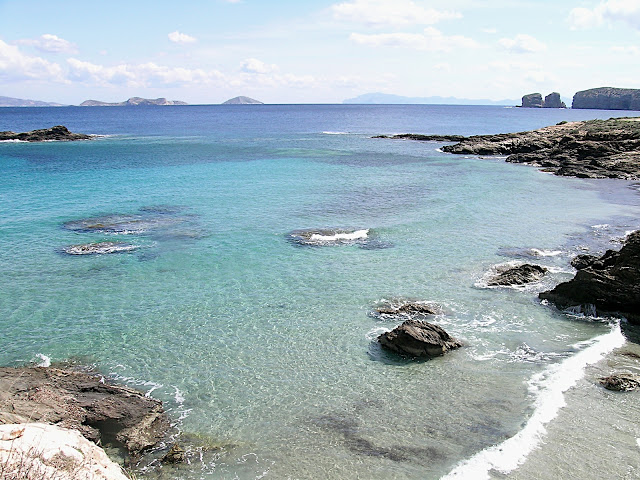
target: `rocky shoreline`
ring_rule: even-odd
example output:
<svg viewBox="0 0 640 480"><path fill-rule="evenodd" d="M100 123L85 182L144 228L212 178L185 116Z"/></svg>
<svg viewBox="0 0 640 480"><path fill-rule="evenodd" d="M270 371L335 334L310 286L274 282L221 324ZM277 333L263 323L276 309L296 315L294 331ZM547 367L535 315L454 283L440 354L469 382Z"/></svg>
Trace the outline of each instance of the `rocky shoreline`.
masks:
<svg viewBox="0 0 640 480"><path fill-rule="evenodd" d="M32 142L55 141L68 141L89 140L93 138L91 135L70 132L67 127L60 125L45 129L41 129L18 133L11 131L4 131L0 132L0 141L15 141Z"/></svg>
<svg viewBox="0 0 640 480"><path fill-rule="evenodd" d="M506 161L512 163L523 163L539 167L556 175L584 178L614 178L630 180L640 180L640 117L627 117L604 120L594 120L574 122L564 122L532 131L502 134L470 136L457 140L457 136L405 134L386 137L378 136L374 138L408 139L422 141L455 141L459 143L443 146L442 151L453 154L470 155L498 155L507 156Z"/></svg>

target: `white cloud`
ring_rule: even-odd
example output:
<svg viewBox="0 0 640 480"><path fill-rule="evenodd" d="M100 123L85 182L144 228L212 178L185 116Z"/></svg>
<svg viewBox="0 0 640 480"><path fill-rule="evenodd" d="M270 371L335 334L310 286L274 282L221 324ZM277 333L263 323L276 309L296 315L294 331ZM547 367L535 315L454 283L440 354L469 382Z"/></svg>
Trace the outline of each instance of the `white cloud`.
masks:
<svg viewBox="0 0 640 480"><path fill-rule="evenodd" d="M525 34L519 34L512 38L503 38L498 41L500 46L512 53L533 53L546 50L546 45L533 37Z"/></svg>
<svg viewBox="0 0 640 480"><path fill-rule="evenodd" d="M77 46L71 42L52 34L44 34L39 37L34 39L22 39L17 41L16 44L23 45L32 46L43 52L50 53L61 53L72 54L77 53Z"/></svg>
<svg viewBox="0 0 640 480"><path fill-rule="evenodd" d="M610 49L613 52L626 54L633 55L640 55L640 47L636 46L615 46Z"/></svg>
<svg viewBox="0 0 640 480"><path fill-rule="evenodd" d="M399 47L430 51L442 51L447 52L457 48L475 48L479 45L472 39L467 37L457 35L451 36L445 36L438 30L432 27L427 27L423 33L404 33L366 34L352 33L349 38L356 43L374 47Z"/></svg>
<svg viewBox="0 0 640 480"><path fill-rule="evenodd" d="M38 80L60 82L65 82L62 68L59 64L50 62L42 58L26 55L21 52L18 47L6 43L0 40L0 79L8 81Z"/></svg>
<svg viewBox="0 0 640 480"><path fill-rule="evenodd" d="M495 28L486 28L482 29L482 32L488 34L495 34L497 33L497 29Z"/></svg>
<svg viewBox="0 0 640 480"><path fill-rule="evenodd" d="M581 7L575 8L570 12L568 21L572 29L586 29L600 26L608 21L620 21L625 22L635 29L640 29L640 2L637 0L607 0L590 9Z"/></svg>
<svg viewBox="0 0 640 480"><path fill-rule="evenodd" d="M371 26L384 26L391 25L395 26L408 25L430 25L446 19L462 18L460 13L451 11L441 11L431 8L423 7L412 0L396 0L392 2L388 0L352 0L342 3L334 4L331 8L334 18L351 22L364 23Z"/></svg>
<svg viewBox="0 0 640 480"><path fill-rule="evenodd" d="M194 43L198 40L194 37L183 33L180 33L179 31L175 31L168 34L168 39L172 42L180 44L187 44Z"/></svg>
<svg viewBox="0 0 640 480"><path fill-rule="evenodd" d="M246 73L261 74L265 74L274 72L278 70L277 65L273 64L266 64L266 63L254 58L250 58L243 61L241 67L241 71Z"/></svg>

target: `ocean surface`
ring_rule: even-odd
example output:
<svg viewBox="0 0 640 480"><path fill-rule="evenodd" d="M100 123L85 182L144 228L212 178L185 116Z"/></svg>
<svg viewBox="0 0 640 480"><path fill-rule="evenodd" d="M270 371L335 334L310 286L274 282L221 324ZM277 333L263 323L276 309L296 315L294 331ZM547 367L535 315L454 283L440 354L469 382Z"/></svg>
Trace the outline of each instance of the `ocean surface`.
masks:
<svg viewBox="0 0 640 480"><path fill-rule="evenodd" d="M0 143L0 366L69 361L93 366L105 375L164 401L179 441L190 450L189 464L176 467L145 459L134 469L139 478L214 479L480 479L637 478L640 474L640 395L608 392L598 385L597 377L615 371L638 372L638 345L627 340L617 320L563 313L537 301L537 293L573 276L572 256L618 248L625 233L640 227L638 186L630 182L557 177L528 166L504 163L504 159L448 155L438 150L443 144L370 138L378 134L411 133L468 135L529 130L563 121L639 114L635 112L415 105L264 105L113 108L0 108L0 130L22 131L62 124L73 131L98 135L92 142ZM405 300L429 301L440 305L442 313L430 319L464 342L465 347L430 361L414 361L382 352L375 338L403 321L371 315L377 305ZM487 273L508 262L536 262L551 269L544 281L524 288L486 288ZM123 252L74 256L72 246L104 241ZM300 230L320 229L313 243L301 241Z"/></svg>

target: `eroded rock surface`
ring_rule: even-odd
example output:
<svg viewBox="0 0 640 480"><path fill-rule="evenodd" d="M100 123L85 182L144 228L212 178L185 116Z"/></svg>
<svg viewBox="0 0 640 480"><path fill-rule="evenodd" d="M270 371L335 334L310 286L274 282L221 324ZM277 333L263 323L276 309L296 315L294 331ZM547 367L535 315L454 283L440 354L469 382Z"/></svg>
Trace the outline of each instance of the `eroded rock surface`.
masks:
<svg viewBox="0 0 640 480"><path fill-rule="evenodd" d="M428 358L438 356L443 354L450 350L461 347L462 343L448 334L445 330L438 326L424 321L412 319L406 321L391 331L382 334L377 338L382 347L394 352L404 355L421 358Z"/></svg>
<svg viewBox="0 0 640 480"><path fill-rule="evenodd" d="M499 270L496 275L487 281L487 286L502 286L521 285L536 282L542 279L548 270L547 268L533 264L523 264L513 267L509 267Z"/></svg>
<svg viewBox="0 0 640 480"><path fill-rule="evenodd" d="M640 388L640 380L637 375L625 374L615 374L607 377L603 377L599 379L600 384L606 389L616 391L631 391Z"/></svg>

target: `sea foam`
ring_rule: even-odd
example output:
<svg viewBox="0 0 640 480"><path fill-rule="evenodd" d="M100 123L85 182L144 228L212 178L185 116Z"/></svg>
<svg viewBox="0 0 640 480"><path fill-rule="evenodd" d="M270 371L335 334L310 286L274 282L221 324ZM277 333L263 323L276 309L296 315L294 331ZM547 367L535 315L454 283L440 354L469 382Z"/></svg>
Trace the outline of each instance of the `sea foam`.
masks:
<svg viewBox="0 0 640 480"><path fill-rule="evenodd" d="M322 242L333 242L341 240L354 240L365 239L368 237L369 229L364 229L348 233L336 233L332 235L313 234L310 238L311 241Z"/></svg>
<svg viewBox="0 0 640 480"><path fill-rule="evenodd" d="M460 463L441 480L460 479L478 480L490 478L489 471L494 470L504 474L508 474L523 464L528 456L541 442L546 432L546 425L554 419L566 404L564 393L575 385L584 375L584 368L599 361L607 354L626 343L620 328L617 324L610 332L592 340L587 348L559 363L550 366L529 381L529 390L536 396L534 413L520 432L505 441L481 451L472 457Z"/></svg>

